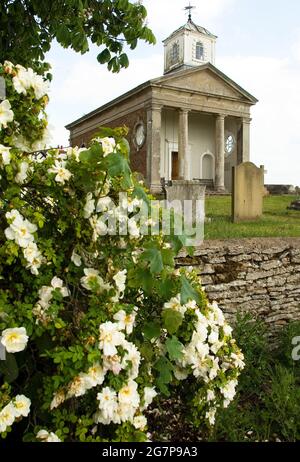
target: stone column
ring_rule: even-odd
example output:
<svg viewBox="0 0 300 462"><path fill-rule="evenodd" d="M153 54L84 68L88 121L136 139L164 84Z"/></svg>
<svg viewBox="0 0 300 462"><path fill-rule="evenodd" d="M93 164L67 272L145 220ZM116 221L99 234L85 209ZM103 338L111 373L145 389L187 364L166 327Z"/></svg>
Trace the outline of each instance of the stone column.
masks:
<svg viewBox="0 0 300 462"><path fill-rule="evenodd" d="M153 104L147 109L147 178L151 193L155 194L162 192L161 183L161 177L160 173L161 161L161 120L162 106Z"/></svg>
<svg viewBox="0 0 300 462"><path fill-rule="evenodd" d="M179 154L178 152L179 164L179 180L187 180L188 170L188 158L189 138L188 115L189 111L185 109L179 109L179 116L178 139L178 148Z"/></svg>
<svg viewBox="0 0 300 462"><path fill-rule="evenodd" d="M242 136L243 140L242 145L242 162L249 162L250 160L250 129L251 119L245 118L243 118L242 125Z"/></svg>
<svg viewBox="0 0 300 462"><path fill-rule="evenodd" d="M216 121L216 154L215 177L215 189L218 191L225 191L225 115L218 115Z"/></svg>

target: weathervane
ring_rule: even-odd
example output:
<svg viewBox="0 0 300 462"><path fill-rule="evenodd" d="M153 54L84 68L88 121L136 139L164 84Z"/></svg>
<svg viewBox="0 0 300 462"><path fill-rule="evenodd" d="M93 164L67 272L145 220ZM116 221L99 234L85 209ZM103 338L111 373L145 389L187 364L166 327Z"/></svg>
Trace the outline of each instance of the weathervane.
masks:
<svg viewBox="0 0 300 462"><path fill-rule="evenodd" d="M191 4L190 2L188 7L187 5L184 9L184 10L189 12L188 19L188 21L191 21L192 19L191 13L192 9L193 9L197 8L195 6L191 6Z"/></svg>

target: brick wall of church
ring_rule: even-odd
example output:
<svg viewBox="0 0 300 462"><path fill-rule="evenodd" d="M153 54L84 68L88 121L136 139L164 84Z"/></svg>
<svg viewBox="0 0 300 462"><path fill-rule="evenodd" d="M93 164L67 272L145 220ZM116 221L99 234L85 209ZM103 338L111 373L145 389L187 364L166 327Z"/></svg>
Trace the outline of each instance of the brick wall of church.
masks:
<svg viewBox="0 0 300 462"><path fill-rule="evenodd" d="M127 137L130 145L130 155L131 169L140 173L146 178L147 174L147 139L141 149L137 151L134 141L134 128L138 121L143 121L145 128L147 127L147 114L145 109L140 109L129 114L123 117L115 119L110 122L104 125L112 128L121 127L125 125L129 128L129 133ZM94 135L97 130L93 129L93 130L85 132L84 134L76 137L71 135L71 142L72 146L81 146L83 142L86 146ZM99 122L99 127L101 124Z"/></svg>

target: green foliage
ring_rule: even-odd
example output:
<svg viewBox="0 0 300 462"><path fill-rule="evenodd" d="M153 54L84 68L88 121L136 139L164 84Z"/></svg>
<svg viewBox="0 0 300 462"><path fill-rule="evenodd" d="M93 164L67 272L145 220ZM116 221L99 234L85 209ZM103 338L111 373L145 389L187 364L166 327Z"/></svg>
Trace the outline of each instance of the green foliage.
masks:
<svg viewBox="0 0 300 462"><path fill-rule="evenodd" d="M167 330L170 335L171 335L175 334L178 330L183 321L183 319L182 315L178 312L171 309L165 309L162 315L164 326Z"/></svg>
<svg viewBox="0 0 300 462"><path fill-rule="evenodd" d="M9 60L27 67L32 67L43 72L49 69L49 65L43 62L46 54L50 49L52 43L55 38L62 47L71 49L82 54L88 52L91 44L103 48L97 57L99 63L108 65L108 69L117 72L122 68L128 67L129 63L127 55L124 51L124 46L128 45L130 49L135 49L139 40L143 40L151 44L155 44L155 38L152 32L145 24L147 12L142 4L126 0L77 0L50 1L28 0L23 1L15 0L3 0L0 4L0 61Z"/></svg>
<svg viewBox="0 0 300 462"><path fill-rule="evenodd" d="M175 232L171 222L171 236L164 236L161 230L163 210L158 208L158 233L142 232L157 205L130 169L126 128L102 128L86 149L70 148L63 152L57 149L49 150L44 157L30 152L44 133L47 123L44 114L46 84L42 78L32 72L6 62L0 69L9 89L0 120L0 339L8 358L0 363L0 433L5 439L9 433L14 441L65 441L69 442L142 441L147 440L147 421L144 414L156 395L173 396L179 385L193 387L185 402L199 424L208 425L208 415L215 414L224 401L226 386L234 385L243 365L243 355L230 335L225 335L226 322L220 308L208 303L196 272L175 268L175 256L185 243L184 237L174 238ZM68 40L66 28L59 28L60 40ZM214 400L208 400L207 393L213 389ZM141 213L145 208L148 213L146 217ZM77 37L78 44L84 37Z"/></svg>

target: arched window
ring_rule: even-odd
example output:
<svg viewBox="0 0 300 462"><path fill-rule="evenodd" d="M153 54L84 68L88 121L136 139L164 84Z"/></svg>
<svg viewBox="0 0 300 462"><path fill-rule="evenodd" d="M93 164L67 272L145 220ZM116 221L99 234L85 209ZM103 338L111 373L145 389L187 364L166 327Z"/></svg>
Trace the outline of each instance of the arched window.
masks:
<svg viewBox="0 0 300 462"><path fill-rule="evenodd" d="M174 64L178 63L179 59L179 45L178 43L174 43L172 46L171 51L171 63Z"/></svg>
<svg viewBox="0 0 300 462"><path fill-rule="evenodd" d="M204 60L204 47L202 43L203 42L197 42L196 45L196 59L199 60Z"/></svg>

